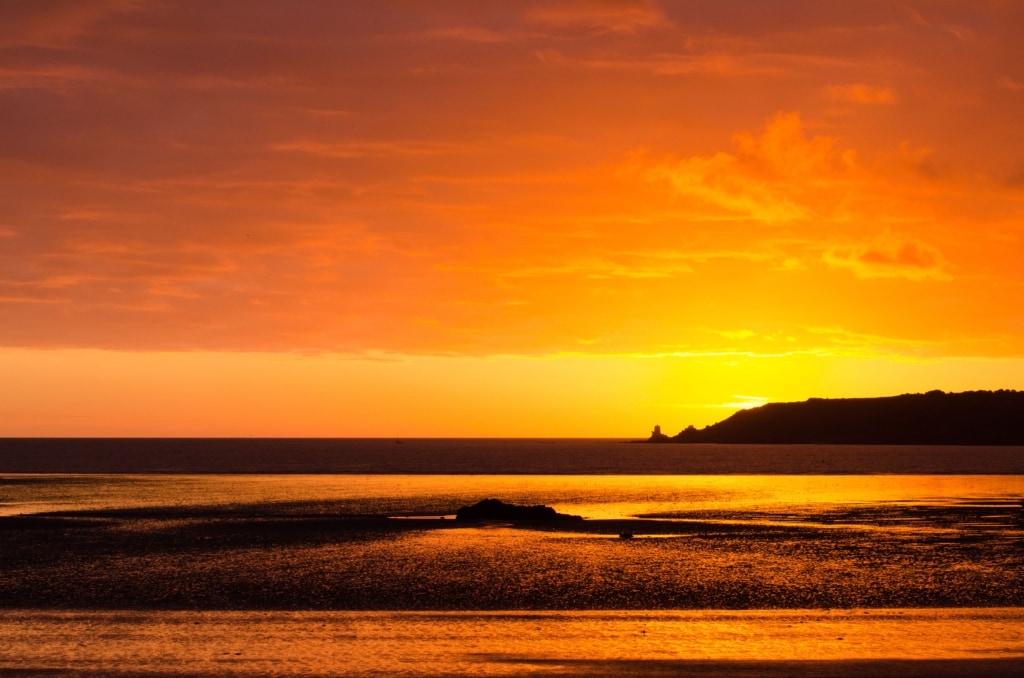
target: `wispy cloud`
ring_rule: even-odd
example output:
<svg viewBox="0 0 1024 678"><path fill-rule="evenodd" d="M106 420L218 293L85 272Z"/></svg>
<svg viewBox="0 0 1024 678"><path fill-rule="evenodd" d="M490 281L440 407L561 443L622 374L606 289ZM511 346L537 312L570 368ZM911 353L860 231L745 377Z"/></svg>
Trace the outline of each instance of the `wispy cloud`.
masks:
<svg viewBox="0 0 1024 678"><path fill-rule="evenodd" d="M105 20L124 12L129 12L142 8L138 0L96 0L92 2L36 2L7 4L0 11L0 46L27 46L47 48L66 48L82 36L89 33Z"/></svg>
<svg viewBox="0 0 1024 678"><path fill-rule="evenodd" d="M453 26L428 30L420 34L423 37L438 40L451 40L482 43L501 43L510 41L512 38L508 33L477 26Z"/></svg>
<svg viewBox="0 0 1024 678"><path fill-rule="evenodd" d="M714 407L733 410L738 410L749 409L759 407L768 403L770 399L762 396L758 396L740 395L738 394L733 396L734 400L730 402L716 404Z"/></svg>
<svg viewBox="0 0 1024 678"><path fill-rule="evenodd" d="M847 269L859 277L866 278L903 278L916 281L931 280L949 281L953 279L948 271L949 266L939 250L919 240L890 232L886 232L866 242L832 248L824 254L825 261L831 266Z"/></svg>
<svg viewBox="0 0 1024 678"><path fill-rule="evenodd" d="M534 55L541 63L583 70L642 73L657 76L711 76L740 79L754 77L786 78L810 70L834 71L863 69L863 64L854 60L835 58L825 56L759 51L760 45L722 38L714 41L695 41L689 52L661 52L637 54L631 53L570 54L560 49L551 48L534 50Z"/></svg>
<svg viewBox="0 0 1024 678"><path fill-rule="evenodd" d="M998 79L997 86L1003 89L1015 92L1024 91L1024 81L1007 76Z"/></svg>
<svg viewBox="0 0 1024 678"><path fill-rule="evenodd" d="M535 51L536 58L544 64L555 65L579 69L644 73L667 76L694 75L738 76L749 75L767 75L778 72L771 67L761 64L755 64L733 55L725 54L668 54L654 55L639 59L626 55L596 57L592 56L569 56L558 50L548 49Z"/></svg>
<svg viewBox="0 0 1024 678"><path fill-rule="evenodd" d="M896 97L891 89L882 87L875 87L862 83L844 85L831 85L825 88L826 95L833 100L847 103L864 104L875 104L890 105L896 103Z"/></svg>
<svg viewBox="0 0 1024 678"><path fill-rule="evenodd" d="M597 31L631 32L656 26L665 22L666 18L656 4L650 0L554 0L533 5L527 12L528 18L538 23L556 26L580 27Z"/></svg>
<svg viewBox="0 0 1024 678"><path fill-rule="evenodd" d="M271 144L271 148L276 151L304 153L314 155L337 158L353 158L399 156L427 156L469 153L480 150L478 146L465 143L425 140L421 141L410 140L382 141L350 141L334 142L311 140L299 140Z"/></svg>
<svg viewBox="0 0 1024 678"><path fill-rule="evenodd" d="M70 64L37 64L18 68L0 67L0 90L62 90L74 87L80 88L106 81L122 79L106 70L93 67Z"/></svg>

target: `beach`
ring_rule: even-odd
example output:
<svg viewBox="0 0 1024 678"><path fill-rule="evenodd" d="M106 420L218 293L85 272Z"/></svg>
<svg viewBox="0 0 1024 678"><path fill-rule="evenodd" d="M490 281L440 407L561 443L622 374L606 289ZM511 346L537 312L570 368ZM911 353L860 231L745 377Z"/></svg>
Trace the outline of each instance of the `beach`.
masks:
<svg viewBox="0 0 1024 678"><path fill-rule="evenodd" d="M282 515L235 507L228 509L97 511L84 516L13 516L0 520L0 594L6 607L87 609L470 610L855 608L1024 606L1024 570L1017 526L988 525L968 532L950 526L956 508L931 516L932 525L883 529L861 517L857 525L816 522L758 518L600 519L556 524L491 522L467 525L451 519Z"/></svg>
<svg viewBox="0 0 1024 678"><path fill-rule="evenodd" d="M4 474L0 489L0 675L411 675L749 675L919 676L1018 675L1024 662L1024 477L1018 474L579 475L523 474ZM455 520L456 510L490 496L521 505L547 504L579 520ZM610 466L628 445L594 447Z"/></svg>

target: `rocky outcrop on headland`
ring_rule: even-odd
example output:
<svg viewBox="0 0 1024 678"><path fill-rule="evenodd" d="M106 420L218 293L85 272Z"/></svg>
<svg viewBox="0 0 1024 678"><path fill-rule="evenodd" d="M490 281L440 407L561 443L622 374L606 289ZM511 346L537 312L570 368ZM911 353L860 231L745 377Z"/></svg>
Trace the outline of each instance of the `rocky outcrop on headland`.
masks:
<svg viewBox="0 0 1024 678"><path fill-rule="evenodd" d="M505 503L497 499L484 499L478 503L460 508L456 513L456 519L462 521L500 520L523 521L578 520L583 520L579 516L557 513L553 507L541 505L525 506Z"/></svg>
<svg viewBox="0 0 1024 678"><path fill-rule="evenodd" d="M975 445L1024 445L1024 391L1000 390L947 393L941 391L874 398L827 399L813 398L803 402L775 403L737 412L725 420L701 429L691 426L672 437L652 435L648 442L755 444L826 444Z"/></svg>

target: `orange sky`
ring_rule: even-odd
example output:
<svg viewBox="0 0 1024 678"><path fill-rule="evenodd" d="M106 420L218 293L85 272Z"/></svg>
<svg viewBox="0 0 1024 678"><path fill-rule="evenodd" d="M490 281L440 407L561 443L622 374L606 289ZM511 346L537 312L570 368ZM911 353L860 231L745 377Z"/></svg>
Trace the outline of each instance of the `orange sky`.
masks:
<svg viewBox="0 0 1024 678"><path fill-rule="evenodd" d="M1024 388L1024 4L998 1L669 1L430 2L42 0L0 6L0 435L640 436L657 422L670 432L719 420L739 407L775 400L891 394L934 389Z"/></svg>

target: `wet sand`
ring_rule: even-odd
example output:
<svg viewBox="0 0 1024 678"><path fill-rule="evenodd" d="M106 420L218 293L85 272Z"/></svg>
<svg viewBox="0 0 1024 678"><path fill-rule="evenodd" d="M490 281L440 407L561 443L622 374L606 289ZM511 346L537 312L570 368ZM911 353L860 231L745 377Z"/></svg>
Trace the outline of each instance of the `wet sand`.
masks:
<svg viewBox="0 0 1024 678"><path fill-rule="evenodd" d="M301 505L212 508L200 507L93 511L0 518L0 608L185 610L475 610L880 608L1024 606L1024 544L1016 516L997 505L990 512L1006 520L979 524L976 508L950 507L921 521L918 507L902 508L904 516L856 516L703 515L672 518L469 524L440 518L337 515L330 512L304 513ZM917 516L913 528L904 527L910 514Z"/></svg>
<svg viewBox="0 0 1024 678"><path fill-rule="evenodd" d="M684 661L664 660L570 661L560 660L548 663L537 660L530 662L528 668L517 663L512 672L493 674L514 676L529 675L562 678L592 676L644 677L755 678L1017 678L1024 673L1024 659L996 659L992 660L878 660L818 661ZM282 675L278 673L221 671L197 672L192 669L185 671L165 671L102 669L72 669L9 668L0 670L0 675L15 678L41 678L51 676L75 678L225 678L242 675L256 677ZM472 673L452 672L439 667L435 670L404 670L401 675L411 678L451 678L479 675ZM294 675L321 676L359 676L347 671L343 673L326 672Z"/></svg>
<svg viewBox="0 0 1024 678"><path fill-rule="evenodd" d="M0 675L148 676L480 676L666 676L1016 676L1024 666L1024 610L971 610L716 612L375 613L361 612L57 612L19 611L0 614Z"/></svg>
<svg viewBox="0 0 1024 678"><path fill-rule="evenodd" d="M1024 546L1018 512L1009 500L934 506L888 504L795 511L678 511L656 517L607 520L466 523L438 516L354 514L350 505L317 502L92 510L0 517L0 676L294 676L363 675L452 676L892 676L1016 676L1024 674Z"/></svg>
<svg viewBox="0 0 1024 678"><path fill-rule="evenodd" d="M542 671L540 675L555 676L645 676L655 678L662 676L715 678L1017 678L1024 669L1024 659L996 659L992 660L894 660L792 661L640 660L552 662L557 668L551 672Z"/></svg>

